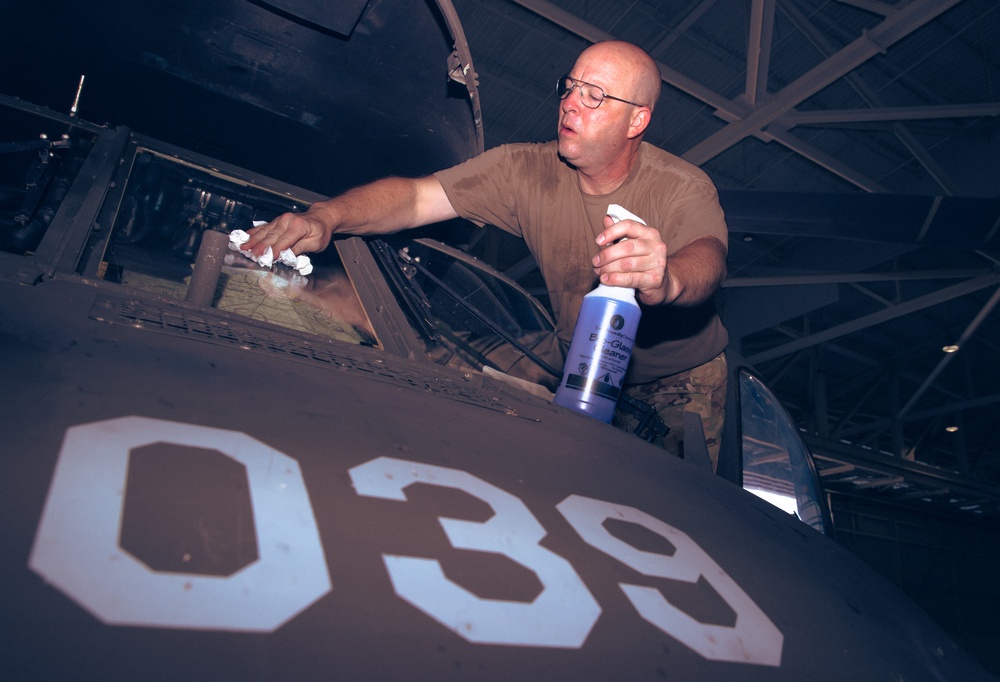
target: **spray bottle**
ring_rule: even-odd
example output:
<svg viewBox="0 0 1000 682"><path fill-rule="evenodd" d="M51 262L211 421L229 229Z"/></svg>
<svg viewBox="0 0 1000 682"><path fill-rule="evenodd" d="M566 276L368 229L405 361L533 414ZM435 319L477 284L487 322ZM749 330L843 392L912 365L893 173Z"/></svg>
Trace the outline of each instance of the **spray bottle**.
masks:
<svg viewBox="0 0 1000 682"><path fill-rule="evenodd" d="M600 284L584 298L564 367L563 377L555 395L554 402L610 424L616 407L630 359L641 314L633 289ZM646 223L615 203L608 207L608 213L616 223L624 218Z"/></svg>

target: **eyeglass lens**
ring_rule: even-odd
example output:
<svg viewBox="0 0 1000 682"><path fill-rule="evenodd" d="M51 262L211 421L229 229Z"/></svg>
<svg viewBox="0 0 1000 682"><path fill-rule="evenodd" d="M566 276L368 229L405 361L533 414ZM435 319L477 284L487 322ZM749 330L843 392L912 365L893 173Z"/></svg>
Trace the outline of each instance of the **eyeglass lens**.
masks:
<svg viewBox="0 0 1000 682"><path fill-rule="evenodd" d="M557 81L556 88L559 99L565 99L571 93L574 88L579 88L581 101L586 106L590 108L597 108L601 103L605 96L603 89L596 85L577 81L567 76L563 76Z"/></svg>

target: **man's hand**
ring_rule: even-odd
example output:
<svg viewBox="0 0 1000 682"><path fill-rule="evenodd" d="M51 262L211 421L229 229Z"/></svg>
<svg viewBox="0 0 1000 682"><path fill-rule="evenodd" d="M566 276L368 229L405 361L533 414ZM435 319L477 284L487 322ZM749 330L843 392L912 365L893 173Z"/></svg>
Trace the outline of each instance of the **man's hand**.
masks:
<svg viewBox="0 0 1000 682"><path fill-rule="evenodd" d="M604 230L597 238L598 245L607 245L593 260L594 269L603 284L636 289L641 301L649 305L656 305L664 302L667 279L667 248L658 231L635 221L626 219L616 223L609 215L604 220Z"/></svg>
<svg viewBox="0 0 1000 682"><path fill-rule="evenodd" d="M275 255L286 249L291 249L296 255L324 250L329 244L332 232L331 226L310 210L304 213L284 213L268 223L248 230L251 239L241 248L261 256L269 245Z"/></svg>
<svg viewBox="0 0 1000 682"><path fill-rule="evenodd" d="M597 237L597 245L606 246L593 260L594 269L603 284L634 288L641 303L648 305L672 304L686 306L695 306L707 300L724 280L726 272L726 247L721 241L713 237L697 238L672 254L668 253L659 231L631 220L622 220L616 223L607 215L604 221L605 230Z"/></svg>

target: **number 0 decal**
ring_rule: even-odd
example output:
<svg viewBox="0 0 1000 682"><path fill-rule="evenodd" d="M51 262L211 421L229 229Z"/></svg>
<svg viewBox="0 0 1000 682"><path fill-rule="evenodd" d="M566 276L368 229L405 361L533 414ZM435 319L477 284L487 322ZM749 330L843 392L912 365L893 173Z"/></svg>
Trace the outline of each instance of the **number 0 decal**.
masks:
<svg viewBox="0 0 1000 682"><path fill-rule="evenodd" d="M694 583L702 576L737 614L735 628L701 623L668 602L659 590L638 585L620 584L622 590L643 618L709 660L749 663L772 666L780 666L783 637L781 633L745 592L733 581L717 563L683 532L656 518L634 508L571 494L556 507L581 537L589 544L644 575ZM677 549L672 556L641 551L611 535L602 524L606 519L616 519L638 524L668 540Z"/></svg>
<svg viewBox="0 0 1000 682"><path fill-rule="evenodd" d="M270 632L330 591L331 583L311 504L296 460L239 432L141 417L125 417L68 428L29 561L29 566L105 623L162 627ZM161 442L216 450L246 466L260 559L227 577L154 571L117 545L130 449Z"/></svg>
<svg viewBox="0 0 1000 682"><path fill-rule="evenodd" d="M568 561L537 544L545 537L545 530L520 499L466 472L425 464L381 457L349 470L353 484L360 495L405 501L404 488L419 483L461 490L489 504L496 514L484 523L438 518L453 548L500 553L534 572L543 586L542 593L531 603L480 598L448 579L437 560L384 554L384 561L397 594L457 634L474 643L580 648L602 610Z"/></svg>

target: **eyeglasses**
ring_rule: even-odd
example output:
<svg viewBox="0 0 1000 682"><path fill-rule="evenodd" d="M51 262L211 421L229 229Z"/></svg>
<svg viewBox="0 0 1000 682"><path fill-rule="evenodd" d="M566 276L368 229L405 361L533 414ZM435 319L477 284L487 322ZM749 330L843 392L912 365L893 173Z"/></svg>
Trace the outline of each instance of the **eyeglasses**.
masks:
<svg viewBox="0 0 1000 682"><path fill-rule="evenodd" d="M565 99L574 89L578 88L580 92L580 98L583 105L592 109L597 109L606 98L623 102L635 106L645 106L619 97L606 94L600 86L575 79L565 75L556 80L556 93L560 100Z"/></svg>

